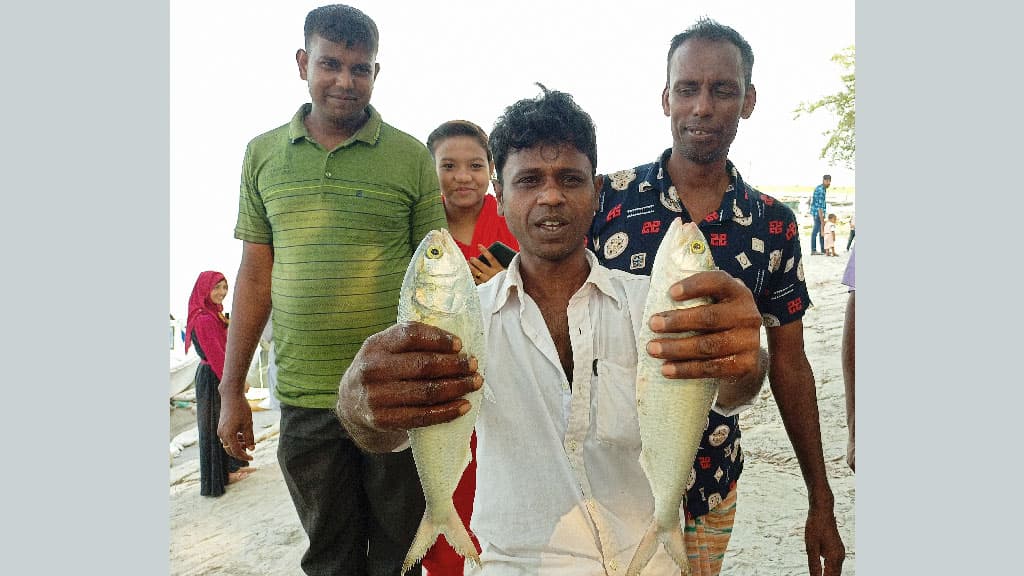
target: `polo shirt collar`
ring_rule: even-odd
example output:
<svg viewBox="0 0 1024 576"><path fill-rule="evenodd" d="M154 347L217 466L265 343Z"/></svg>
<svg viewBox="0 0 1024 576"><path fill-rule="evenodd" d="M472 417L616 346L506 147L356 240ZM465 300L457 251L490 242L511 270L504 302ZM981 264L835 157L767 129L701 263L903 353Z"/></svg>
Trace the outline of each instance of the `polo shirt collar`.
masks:
<svg viewBox="0 0 1024 576"><path fill-rule="evenodd" d="M376 145L379 140L383 123L382 118L372 105L367 105L370 117L359 130L341 146L350 144L356 141L361 141L370 145ZM297 143L300 139L309 139L309 133L304 123L304 119L311 111L312 103L304 103L293 116L289 124L289 139L292 144Z"/></svg>
<svg viewBox="0 0 1024 576"><path fill-rule="evenodd" d="M489 313L493 315L499 312L513 295L523 292L523 280L520 273L520 256L517 254L510 264L501 282ZM590 272L580 291L586 289L588 284L613 300L619 309L623 305L611 282L609 269L600 264L595 255L589 250L585 250L585 255L590 266Z"/></svg>

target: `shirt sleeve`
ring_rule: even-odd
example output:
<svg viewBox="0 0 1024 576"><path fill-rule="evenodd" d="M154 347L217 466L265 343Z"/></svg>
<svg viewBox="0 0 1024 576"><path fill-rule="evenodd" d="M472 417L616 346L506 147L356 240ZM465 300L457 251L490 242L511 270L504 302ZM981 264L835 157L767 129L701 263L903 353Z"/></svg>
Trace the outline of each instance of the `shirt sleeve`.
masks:
<svg viewBox="0 0 1024 576"><path fill-rule="evenodd" d="M235 238L244 241L265 244L272 244L272 234L270 224L258 185L258 178L254 168L253 151L251 142L246 148L242 170L239 197L239 207L234 234Z"/></svg>
<svg viewBox="0 0 1024 576"><path fill-rule="evenodd" d="M221 379L225 360L226 333L220 320L208 314L202 314L196 320L194 331L209 364L219 380Z"/></svg>
<svg viewBox="0 0 1024 576"><path fill-rule="evenodd" d="M417 200L412 212L410 226L411 244L414 250L429 231L437 229L447 229L447 222L445 214L435 167L429 153L424 146L420 161L420 188L416 191Z"/></svg>

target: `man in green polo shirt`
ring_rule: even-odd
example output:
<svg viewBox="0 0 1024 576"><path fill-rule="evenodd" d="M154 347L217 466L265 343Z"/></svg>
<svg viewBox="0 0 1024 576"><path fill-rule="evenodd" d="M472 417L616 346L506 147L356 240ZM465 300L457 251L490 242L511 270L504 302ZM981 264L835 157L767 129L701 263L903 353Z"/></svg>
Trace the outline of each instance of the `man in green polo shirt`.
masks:
<svg viewBox="0 0 1024 576"><path fill-rule="evenodd" d="M363 454L350 440L333 414L339 380L366 337L396 322L399 289L406 267L420 240L432 229L447 227L433 162L424 144L387 124L369 103L379 66L376 60L378 33L375 23L361 11L342 4L311 10L305 21L305 45L296 55L300 77L307 82L312 103L303 105L289 123L250 140L244 158L236 236L244 245L235 288L224 375L220 388L221 408L218 435L230 455L252 460L245 450L254 448L251 411L244 397L244 376L264 325L272 313L277 370L276 396L282 404L278 459L295 506L310 542L301 564L307 575L397 574L423 513L423 498L410 450L379 456Z"/></svg>

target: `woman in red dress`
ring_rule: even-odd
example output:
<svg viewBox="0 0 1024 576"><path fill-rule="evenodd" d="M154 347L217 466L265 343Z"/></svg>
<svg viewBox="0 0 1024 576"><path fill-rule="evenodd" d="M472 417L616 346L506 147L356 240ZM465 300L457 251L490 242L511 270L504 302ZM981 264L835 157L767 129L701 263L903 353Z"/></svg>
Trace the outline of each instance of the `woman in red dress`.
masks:
<svg viewBox="0 0 1024 576"><path fill-rule="evenodd" d="M204 271L198 276L189 300L189 309L186 330L186 353L192 344L202 360L196 372L195 382L200 470L200 493L204 496L221 496L225 491L225 485L244 476L246 472L239 471L250 464L246 461L236 459L228 455L222 446L217 435L220 408L219 383L223 373L227 336L228 320L223 311L223 302L228 292L228 284L222 272Z"/></svg>

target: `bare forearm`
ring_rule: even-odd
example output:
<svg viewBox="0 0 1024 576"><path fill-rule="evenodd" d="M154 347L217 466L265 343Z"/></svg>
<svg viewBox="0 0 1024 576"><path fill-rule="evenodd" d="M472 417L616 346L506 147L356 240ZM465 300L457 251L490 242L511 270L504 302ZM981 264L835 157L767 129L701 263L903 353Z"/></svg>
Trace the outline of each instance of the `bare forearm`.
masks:
<svg viewBox="0 0 1024 576"><path fill-rule="evenodd" d="M834 501L826 476L821 439L819 414L813 373L804 352L803 331L802 321L798 320L785 325L768 329L769 351L769 382L775 398L788 436L794 448L809 495L812 506L825 505L831 509Z"/></svg>
<svg viewBox="0 0 1024 576"><path fill-rule="evenodd" d="M242 393L249 365L270 313L271 306L270 291L270 273L272 265L272 252L269 246L252 248L248 243L244 250L236 281L226 352L224 375L220 387L224 391Z"/></svg>
<svg viewBox="0 0 1024 576"><path fill-rule="evenodd" d="M774 362L769 374L770 384L778 405L788 437L793 445L812 504L817 503L832 506L833 499L825 472L821 442L819 414L812 373L808 364L805 374L790 374L784 377L774 377L780 373Z"/></svg>

